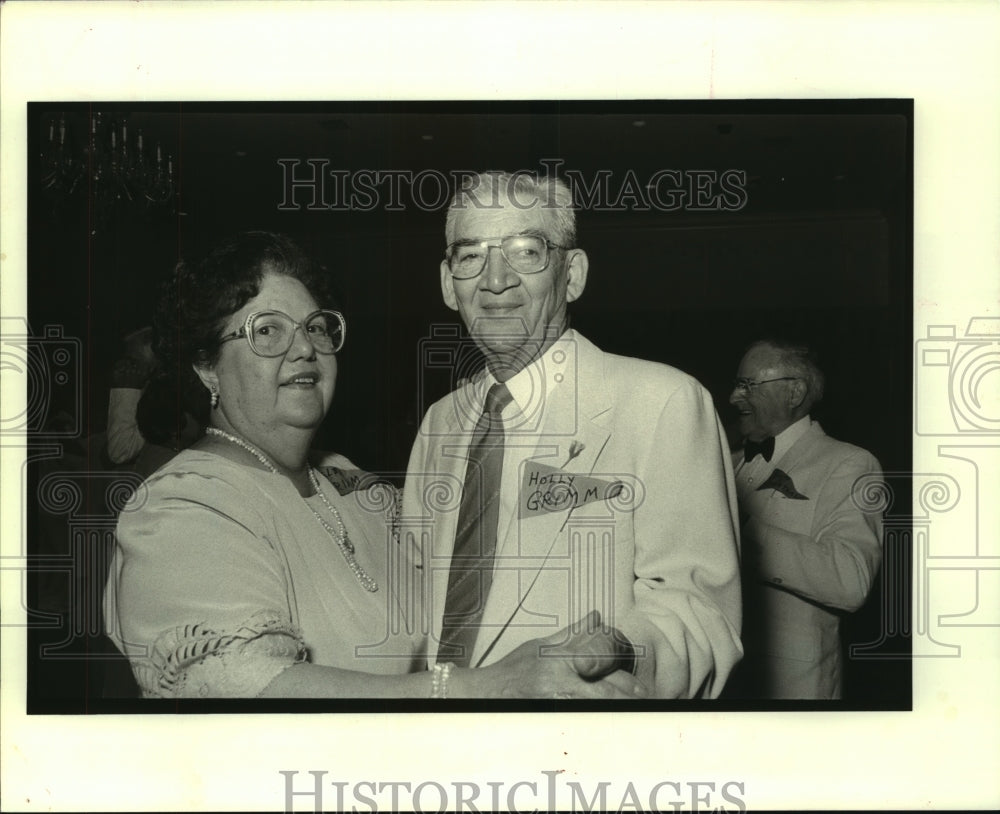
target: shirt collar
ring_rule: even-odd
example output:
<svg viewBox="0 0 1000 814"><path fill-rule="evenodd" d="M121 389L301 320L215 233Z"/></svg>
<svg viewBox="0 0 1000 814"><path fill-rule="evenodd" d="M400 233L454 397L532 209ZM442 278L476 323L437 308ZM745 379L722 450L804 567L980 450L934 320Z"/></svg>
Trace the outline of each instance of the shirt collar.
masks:
<svg viewBox="0 0 1000 814"><path fill-rule="evenodd" d="M502 412L508 433L520 427L523 432L530 432L539 422L543 410L556 386L567 379L570 371L575 370L576 344L577 333L572 329L568 329L543 353L505 382L513 400ZM484 405L487 393L497 380L487 366L483 375L476 384L476 396L479 403ZM523 422L507 421L518 415L524 418Z"/></svg>
<svg viewBox="0 0 1000 814"><path fill-rule="evenodd" d="M775 437L775 446L772 461L778 461L809 429L812 423L810 416L807 415L787 427Z"/></svg>

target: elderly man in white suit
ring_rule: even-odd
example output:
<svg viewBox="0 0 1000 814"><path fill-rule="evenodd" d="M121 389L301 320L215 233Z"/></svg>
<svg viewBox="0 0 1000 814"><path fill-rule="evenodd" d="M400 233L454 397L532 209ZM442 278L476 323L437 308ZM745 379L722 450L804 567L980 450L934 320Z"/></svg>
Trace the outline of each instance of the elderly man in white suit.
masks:
<svg viewBox="0 0 1000 814"><path fill-rule="evenodd" d="M744 660L733 688L739 696L767 699L839 699L842 694L842 661L839 628L841 614L860 609L870 592L880 566L882 550L881 513L866 508L865 492L882 481L879 462L864 449L830 438L810 416L810 409L823 396L824 378L809 347L766 339L750 346L740 363L730 401L738 411L744 446L733 458L741 514L745 580Z"/></svg>
<svg viewBox="0 0 1000 814"><path fill-rule="evenodd" d="M597 680L613 666L631 670L656 698L717 697L741 654L737 515L731 463L711 397L693 378L666 365L606 354L569 326L567 304L583 295L589 261L576 242L571 193L562 181L491 172L470 180L453 198L446 225L447 252L440 271L444 303L458 312L486 360L486 369L427 410L410 458L402 515L403 527L421 541L428 602L431 662L446 673L450 660L483 668L518 649L539 664L562 653L530 643L585 617L593 624L599 612L607 637L600 639L619 660L576 658L571 663L585 681ZM485 533L496 539L483 573L475 576L479 596L458 618L448 609L457 575L471 573L456 549L463 484L472 457L469 444L489 393L501 382L510 401L502 407L503 457L494 514ZM512 697L523 694L518 686L509 687Z"/></svg>

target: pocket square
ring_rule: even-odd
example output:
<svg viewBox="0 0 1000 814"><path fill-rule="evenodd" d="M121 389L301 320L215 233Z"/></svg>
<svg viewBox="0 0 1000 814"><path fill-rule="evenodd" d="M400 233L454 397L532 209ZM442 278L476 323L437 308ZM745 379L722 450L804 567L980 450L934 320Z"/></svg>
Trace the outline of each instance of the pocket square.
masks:
<svg viewBox="0 0 1000 814"><path fill-rule="evenodd" d="M769 488L779 492L787 498L799 500L808 500L809 498L796 490L792 479L789 475L779 468L775 468L766 481L757 488L757 492Z"/></svg>
<svg viewBox="0 0 1000 814"><path fill-rule="evenodd" d="M546 513L565 511L596 501L614 498L622 491L623 485L620 481L609 481L589 476L570 473L542 463L527 461L524 470L518 500L520 518Z"/></svg>

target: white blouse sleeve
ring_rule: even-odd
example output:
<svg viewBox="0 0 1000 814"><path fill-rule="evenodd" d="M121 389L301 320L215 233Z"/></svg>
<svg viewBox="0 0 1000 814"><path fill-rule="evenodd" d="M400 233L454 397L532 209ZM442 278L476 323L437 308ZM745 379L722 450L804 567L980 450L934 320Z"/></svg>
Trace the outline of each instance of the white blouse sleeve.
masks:
<svg viewBox="0 0 1000 814"><path fill-rule="evenodd" d="M123 512L118 525L118 546L110 575L106 603L108 634L128 658L145 697L213 697L258 695L284 668L309 658L295 617L284 553L267 516L266 499L219 478L185 472L162 474L147 481Z"/></svg>

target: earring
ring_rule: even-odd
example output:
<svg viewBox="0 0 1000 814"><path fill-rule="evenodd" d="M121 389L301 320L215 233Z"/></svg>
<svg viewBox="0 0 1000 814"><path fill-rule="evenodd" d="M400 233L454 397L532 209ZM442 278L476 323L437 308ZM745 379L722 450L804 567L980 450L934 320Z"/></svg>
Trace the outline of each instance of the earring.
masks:
<svg viewBox="0 0 1000 814"><path fill-rule="evenodd" d="M218 407L220 395L217 386L213 384L210 388L210 404L213 409Z"/></svg>

